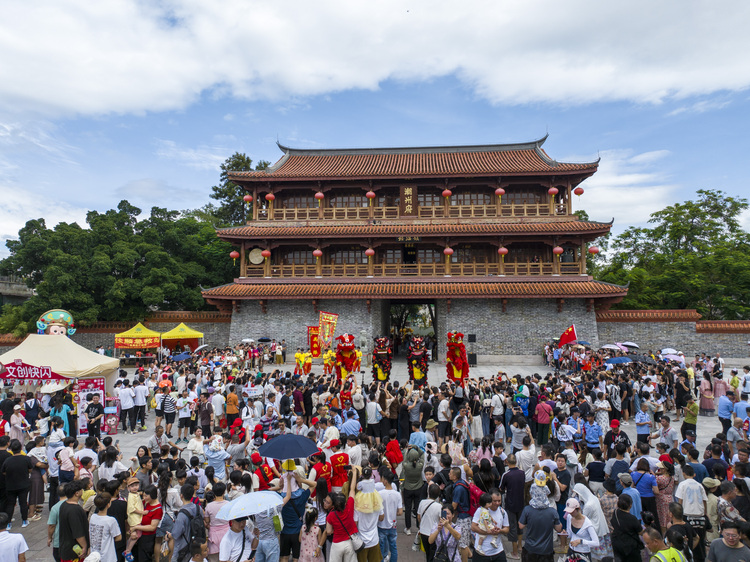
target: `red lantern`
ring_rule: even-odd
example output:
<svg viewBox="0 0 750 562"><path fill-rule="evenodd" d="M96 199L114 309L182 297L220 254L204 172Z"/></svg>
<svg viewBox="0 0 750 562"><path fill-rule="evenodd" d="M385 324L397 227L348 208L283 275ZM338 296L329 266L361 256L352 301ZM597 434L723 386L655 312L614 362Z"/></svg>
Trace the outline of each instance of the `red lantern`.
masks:
<svg viewBox="0 0 750 562"><path fill-rule="evenodd" d="M600 249L596 246L592 246L588 248L588 252L593 255L595 255L599 253L600 251Z"/></svg>
<svg viewBox="0 0 750 562"><path fill-rule="evenodd" d="M366 198L371 199L377 198L376 197L376 193L370 190L365 194Z"/></svg>
<svg viewBox="0 0 750 562"><path fill-rule="evenodd" d="M559 256L560 255L564 252L564 249L563 248L559 246L555 246L552 250L553 254L554 254Z"/></svg>
<svg viewBox="0 0 750 562"><path fill-rule="evenodd" d="M504 189L500 187L499 187L495 190L495 194L500 197L501 197L506 193Z"/></svg>
<svg viewBox="0 0 750 562"><path fill-rule="evenodd" d="M444 189L446 190L443 190L442 195L443 197L448 198L452 195L452 191L448 189Z"/></svg>
<svg viewBox="0 0 750 562"><path fill-rule="evenodd" d="M578 187L574 190L574 194L580 197L584 192L584 189L580 187Z"/></svg>
<svg viewBox="0 0 750 562"><path fill-rule="evenodd" d="M266 249L264 249L261 253L262 257L263 257L266 259L268 259L271 255L271 254L270 250Z"/></svg>
<svg viewBox="0 0 750 562"><path fill-rule="evenodd" d="M504 256L508 254L509 252L509 250L505 247L500 247L497 252L499 255Z"/></svg>
<svg viewBox="0 0 750 562"><path fill-rule="evenodd" d="M233 264L236 264L236 259L240 257L240 253L235 250L233 250L229 255L233 260Z"/></svg>
<svg viewBox="0 0 750 562"><path fill-rule="evenodd" d="M444 250L444 254L447 256L452 256L454 252L453 248L447 247Z"/></svg>
<svg viewBox="0 0 750 562"><path fill-rule="evenodd" d="M559 193L559 192L558 188L554 187L550 187L548 190L548 194L552 195L553 197Z"/></svg>
<svg viewBox="0 0 750 562"><path fill-rule="evenodd" d="M249 203L253 201L253 196L249 194L245 194L247 195L244 195L243 200L247 203Z"/></svg>
<svg viewBox="0 0 750 562"><path fill-rule="evenodd" d="M365 251L365 255L369 257L371 257L375 255L375 250L371 248L367 248Z"/></svg>
<svg viewBox="0 0 750 562"><path fill-rule="evenodd" d="M273 193L269 193L265 195L265 199L270 202L275 200L275 196Z"/></svg>
<svg viewBox="0 0 750 562"><path fill-rule="evenodd" d="M313 255L317 258L315 259L319 259L323 254L322 250L318 249L313 250Z"/></svg>
<svg viewBox="0 0 750 562"><path fill-rule="evenodd" d="M318 201L323 200L325 196L324 193L320 192L316 192L314 196Z"/></svg>

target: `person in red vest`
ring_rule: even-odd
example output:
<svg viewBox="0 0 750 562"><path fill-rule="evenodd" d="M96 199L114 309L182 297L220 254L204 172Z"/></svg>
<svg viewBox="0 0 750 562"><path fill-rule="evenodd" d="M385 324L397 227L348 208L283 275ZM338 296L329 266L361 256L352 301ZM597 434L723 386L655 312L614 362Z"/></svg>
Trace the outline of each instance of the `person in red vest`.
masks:
<svg viewBox="0 0 750 562"><path fill-rule="evenodd" d="M330 462L332 470L331 482L332 492L341 492L344 485L348 479L348 473L350 466L350 461L348 453L340 452L340 443L338 439L335 439L330 442L330 447L333 452L330 458Z"/></svg>
<svg viewBox="0 0 750 562"><path fill-rule="evenodd" d="M251 459L252 463L258 467L253 474L253 489L258 491L269 490L271 481L276 477L273 470L264 460L259 453L256 452L252 454Z"/></svg>
<svg viewBox="0 0 750 562"><path fill-rule="evenodd" d="M316 481L321 478L327 479L329 493L332 489L332 484L331 480L332 474L332 469L331 464L325 461L325 453L319 448L317 452L310 455L309 460L313 465L310 471L309 478L312 481Z"/></svg>

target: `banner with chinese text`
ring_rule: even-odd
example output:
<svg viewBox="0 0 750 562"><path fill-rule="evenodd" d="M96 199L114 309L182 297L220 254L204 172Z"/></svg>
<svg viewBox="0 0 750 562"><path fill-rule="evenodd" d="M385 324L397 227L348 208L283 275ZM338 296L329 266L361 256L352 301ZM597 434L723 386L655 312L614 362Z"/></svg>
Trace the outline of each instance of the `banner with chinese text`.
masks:
<svg viewBox="0 0 750 562"><path fill-rule="evenodd" d="M119 349L150 349L159 347L160 343L160 338L158 337L137 337L133 338L125 337L116 339L115 347Z"/></svg>
<svg viewBox="0 0 750 562"><path fill-rule="evenodd" d="M308 346L310 349L313 358L319 358L321 355L321 349L319 335L320 330L319 326L307 326L308 338Z"/></svg>
<svg viewBox="0 0 750 562"><path fill-rule="evenodd" d="M66 380L66 377L53 372L50 367L40 367L26 364L20 359L16 359L11 363L3 365L4 369L0 369L0 378L15 380L37 381Z"/></svg>
<svg viewBox="0 0 750 562"><path fill-rule="evenodd" d="M332 347L333 340L338 318L338 314L320 311L319 314L319 339L321 351Z"/></svg>

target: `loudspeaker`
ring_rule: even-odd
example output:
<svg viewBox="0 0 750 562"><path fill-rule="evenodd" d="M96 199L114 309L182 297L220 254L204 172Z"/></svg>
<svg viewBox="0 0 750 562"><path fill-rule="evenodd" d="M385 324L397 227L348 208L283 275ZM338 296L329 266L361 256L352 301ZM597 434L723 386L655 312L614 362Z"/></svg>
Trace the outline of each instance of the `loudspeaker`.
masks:
<svg viewBox="0 0 750 562"><path fill-rule="evenodd" d="M474 367L478 366L477 365L477 354L475 353L468 353L467 355L469 366Z"/></svg>
<svg viewBox="0 0 750 562"><path fill-rule="evenodd" d="M468 334L468 343L476 343L476 334Z"/></svg>

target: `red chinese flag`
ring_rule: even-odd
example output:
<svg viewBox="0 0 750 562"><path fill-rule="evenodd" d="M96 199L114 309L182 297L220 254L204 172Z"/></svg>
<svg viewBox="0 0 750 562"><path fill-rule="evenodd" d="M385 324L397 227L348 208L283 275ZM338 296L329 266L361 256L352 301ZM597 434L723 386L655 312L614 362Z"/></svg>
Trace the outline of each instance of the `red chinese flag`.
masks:
<svg viewBox="0 0 750 562"><path fill-rule="evenodd" d="M571 325L568 329L566 329L560 337L559 341L558 348L566 344L577 340L577 336L575 326Z"/></svg>

